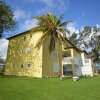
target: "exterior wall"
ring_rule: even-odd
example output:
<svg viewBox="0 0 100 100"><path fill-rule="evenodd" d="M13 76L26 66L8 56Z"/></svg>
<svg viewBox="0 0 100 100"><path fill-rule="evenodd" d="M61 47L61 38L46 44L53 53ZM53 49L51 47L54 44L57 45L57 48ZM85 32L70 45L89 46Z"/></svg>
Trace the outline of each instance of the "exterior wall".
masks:
<svg viewBox="0 0 100 100"><path fill-rule="evenodd" d="M83 66L81 67L82 69L81 68L82 72L82 75L85 76L85 75L88 76L93 76L93 72L92 63L91 59L86 57L86 54L85 56L84 52L81 54Z"/></svg>
<svg viewBox="0 0 100 100"><path fill-rule="evenodd" d="M43 51L42 49L43 53L43 56L42 54L43 58L42 60L43 64L42 70L43 76L44 77L59 77L61 73L62 61L62 53L61 55L62 52L61 45L57 42L56 48L57 47L54 51L50 52L49 49L50 41L50 37L49 37L44 41L43 46Z"/></svg>
<svg viewBox="0 0 100 100"><path fill-rule="evenodd" d="M5 64L0 64L0 74L4 72L3 71Z"/></svg>
<svg viewBox="0 0 100 100"><path fill-rule="evenodd" d="M62 62L64 65L67 64L66 66L69 66L69 64L72 69L73 71L73 76L81 76L81 67L80 67L82 63L81 60L81 55L80 51L75 50L77 49L72 48L70 49L64 50L62 51L67 51L71 54L68 54L71 56L68 56L64 57Z"/></svg>
<svg viewBox="0 0 100 100"><path fill-rule="evenodd" d="M42 34L42 32L28 32L30 33L26 33L10 39L9 42L8 52L6 65L5 68L5 75L10 75L25 76L41 77L42 77L42 48L41 46L40 50L37 50L35 47L36 43L41 36Z"/></svg>
<svg viewBox="0 0 100 100"><path fill-rule="evenodd" d="M82 54L81 51L77 51L76 49L72 48L70 49L65 49L67 50L62 49L64 53L66 51L71 51L71 56L70 57L68 56L64 57L62 60L63 65L67 64L68 67L70 63L71 66L72 65L73 72L73 76L83 76L81 75L93 76L93 73L92 62L90 58L87 58L87 55L83 52ZM87 63L85 62L88 61ZM64 49L64 46L63 47Z"/></svg>
<svg viewBox="0 0 100 100"><path fill-rule="evenodd" d="M82 63L81 60L81 53L77 51L73 48L71 49L69 49L67 50L71 51L71 56L69 57L65 57L70 60L66 60L66 63L63 64L68 64L69 66L69 63L72 67L73 72L73 76L81 76L81 67L80 67Z"/></svg>
<svg viewBox="0 0 100 100"><path fill-rule="evenodd" d="M73 72L74 76L81 76L82 73L81 70L82 61L81 57L81 53L77 51L74 49L73 50L73 57L72 55L73 59Z"/></svg>
<svg viewBox="0 0 100 100"><path fill-rule="evenodd" d="M96 61L98 62L95 62L93 66L93 70L95 74L96 75L100 74L100 61Z"/></svg>
<svg viewBox="0 0 100 100"><path fill-rule="evenodd" d="M67 52L67 53L65 53L65 57L63 57L63 61L62 62L63 64L72 64L72 59L73 59L72 54L73 51L71 52L71 49L68 49L68 50L63 50L63 53L65 52ZM64 54L63 54L64 55Z"/></svg>

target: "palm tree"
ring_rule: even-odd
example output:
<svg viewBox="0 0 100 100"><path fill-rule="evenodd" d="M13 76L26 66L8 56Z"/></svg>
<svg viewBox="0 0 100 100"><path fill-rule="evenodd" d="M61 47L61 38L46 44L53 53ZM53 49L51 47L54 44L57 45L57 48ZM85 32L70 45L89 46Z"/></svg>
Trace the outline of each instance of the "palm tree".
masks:
<svg viewBox="0 0 100 100"><path fill-rule="evenodd" d="M37 29L41 30L42 32L43 30L43 35L42 36L38 41L36 45L36 47L40 48L40 47L47 37L50 37L50 41L49 48L50 53L54 50L56 50L57 54L58 57L57 58L59 58L59 54L57 49L57 45L56 45L58 41L62 46L62 42L66 41L64 37L66 36L65 30L65 26L70 22L72 21L68 21L62 22L62 15L59 17L56 16L50 13L47 14L42 16L33 17L36 19L37 19L38 23L37 25ZM58 63L59 63L59 59L58 59ZM67 28L66 31L68 31ZM63 72L63 69L62 70Z"/></svg>

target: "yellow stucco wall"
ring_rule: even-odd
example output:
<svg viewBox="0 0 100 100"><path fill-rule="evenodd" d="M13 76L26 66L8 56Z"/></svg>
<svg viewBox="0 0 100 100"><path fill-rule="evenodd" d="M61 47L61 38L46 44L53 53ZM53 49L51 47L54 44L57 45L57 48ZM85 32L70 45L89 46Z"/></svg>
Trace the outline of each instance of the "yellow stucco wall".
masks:
<svg viewBox="0 0 100 100"><path fill-rule="evenodd" d="M43 76L46 77L59 77L61 73L62 61L62 49L60 43L57 42L57 45L55 50L51 52L49 51L50 37L47 37L46 39L46 43L44 40L43 47L43 51L42 49L43 53L43 60L42 58L43 62L42 60L43 64L42 71L43 72Z"/></svg>
<svg viewBox="0 0 100 100"><path fill-rule="evenodd" d="M14 75L23 76L27 76L42 77L42 47L39 49L41 50L37 50L35 47L35 45L38 40L41 37L42 33L43 32L28 32L28 33L12 38L9 40L8 52L6 65L5 68L5 74L8 75Z"/></svg>
<svg viewBox="0 0 100 100"><path fill-rule="evenodd" d="M54 54L50 53L49 50L48 46L49 46L50 41L49 37L45 40L43 44L39 50L36 48L35 47L36 44L38 40L39 40L43 33L41 32L37 32L32 31L28 32L24 34L14 37L9 40L9 44L8 49L7 59L6 63L5 70L4 74L7 75L13 75L22 76L39 77L44 77L42 76L50 77L54 77L59 76L61 72L62 62L62 51L61 53L62 49L61 46L58 42L57 45L58 52L59 58L58 56L56 57L54 56L55 52ZM59 66L59 72L57 69L57 65L56 67L57 63ZM56 66L55 70L54 67L54 66ZM58 62L59 59L59 64ZM52 56L53 55L53 58ZM53 59L54 58L56 59Z"/></svg>

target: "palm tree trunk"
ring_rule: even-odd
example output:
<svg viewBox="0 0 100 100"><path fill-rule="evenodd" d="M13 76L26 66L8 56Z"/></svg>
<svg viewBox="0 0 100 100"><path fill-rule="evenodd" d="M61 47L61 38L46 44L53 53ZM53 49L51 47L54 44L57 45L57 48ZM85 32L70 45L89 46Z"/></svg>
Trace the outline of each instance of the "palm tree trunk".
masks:
<svg viewBox="0 0 100 100"><path fill-rule="evenodd" d="M59 66L60 69L60 59L59 61L60 57L59 52L59 47L57 46L58 42L56 45L57 58L57 62ZM61 65L61 76L59 77L63 77L63 67ZM60 71L60 70L59 69L59 71Z"/></svg>

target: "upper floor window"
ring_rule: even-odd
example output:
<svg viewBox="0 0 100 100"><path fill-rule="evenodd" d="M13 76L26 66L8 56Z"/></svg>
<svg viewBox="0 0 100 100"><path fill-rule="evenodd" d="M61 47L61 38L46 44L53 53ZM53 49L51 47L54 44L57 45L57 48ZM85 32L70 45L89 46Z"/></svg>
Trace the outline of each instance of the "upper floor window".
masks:
<svg viewBox="0 0 100 100"><path fill-rule="evenodd" d="M24 51L26 53L30 53L32 50L32 48L28 47L29 48L25 48Z"/></svg>
<svg viewBox="0 0 100 100"><path fill-rule="evenodd" d="M24 40L28 40L33 36L30 34L26 34L28 35L24 35Z"/></svg>
<svg viewBox="0 0 100 100"><path fill-rule="evenodd" d="M31 67L31 64L27 64L27 67Z"/></svg>
<svg viewBox="0 0 100 100"><path fill-rule="evenodd" d="M26 40L26 36L24 36L24 40Z"/></svg>
<svg viewBox="0 0 100 100"><path fill-rule="evenodd" d="M32 34L30 34L30 38L32 38Z"/></svg>
<svg viewBox="0 0 100 100"><path fill-rule="evenodd" d="M19 52L22 53L28 53L32 52L32 48L28 47L26 48L19 48Z"/></svg>

